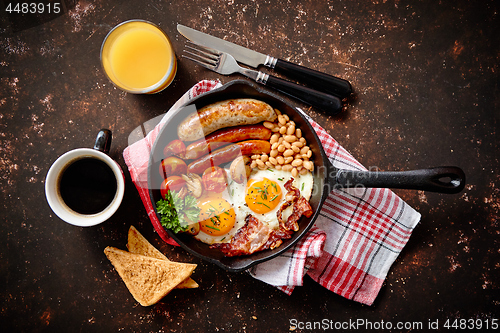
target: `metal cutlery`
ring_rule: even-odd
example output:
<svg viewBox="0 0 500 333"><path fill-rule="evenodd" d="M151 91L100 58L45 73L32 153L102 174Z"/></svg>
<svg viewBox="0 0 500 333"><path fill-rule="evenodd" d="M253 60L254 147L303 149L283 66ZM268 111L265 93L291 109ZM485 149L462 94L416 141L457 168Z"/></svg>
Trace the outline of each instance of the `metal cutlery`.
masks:
<svg viewBox="0 0 500 333"><path fill-rule="evenodd" d="M326 93L334 95L342 99L348 97L352 92L352 87L348 81L328 74L317 71L280 59L267 55L258 52L224 40L182 25L178 24L177 29L183 36L199 45L212 48L221 52L225 52L233 56L237 61L256 69L260 64L282 72L288 76L293 77L302 82L307 84L316 89Z"/></svg>
<svg viewBox="0 0 500 333"><path fill-rule="evenodd" d="M236 60L230 54L190 42L184 51L187 55L182 56L206 68L223 75L229 75L235 73L239 73L254 80L259 83L274 89L314 107L331 114L336 114L342 110L342 102L338 97L328 94L306 87L257 71L239 66Z"/></svg>

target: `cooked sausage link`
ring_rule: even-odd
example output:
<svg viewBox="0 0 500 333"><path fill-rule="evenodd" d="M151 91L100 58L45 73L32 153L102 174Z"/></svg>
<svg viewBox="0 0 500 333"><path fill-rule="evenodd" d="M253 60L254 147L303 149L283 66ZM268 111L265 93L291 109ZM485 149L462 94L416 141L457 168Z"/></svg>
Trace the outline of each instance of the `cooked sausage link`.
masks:
<svg viewBox="0 0 500 333"><path fill-rule="evenodd" d="M210 134L205 138L190 144L186 149L185 158L188 159L196 159L206 154L210 151L214 151L230 143L253 139L264 140L269 140L271 136L272 132L271 130L262 125L246 125L244 126L239 126L222 129Z"/></svg>
<svg viewBox="0 0 500 333"><path fill-rule="evenodd" d="M208 168L214 166L218 166L224 163L230 162L239 156L244 155L249 156L263 153L267 154L271 151L269 141L261 140L248 140L226 146L201 157L188 165L188 172L193 173L200 174Z"/></svg>
<svg viewBox="0 0 500 333"><path fill-rule="evenodd" d="M232 99L211 104L206 106L191 114L179 124L177 131L179 139L183 141L193 141L201 139L205 136L220 129L235 126L255 124L265 121L273 121L277 118L277 114L269 104L255 99Z"/></svg>

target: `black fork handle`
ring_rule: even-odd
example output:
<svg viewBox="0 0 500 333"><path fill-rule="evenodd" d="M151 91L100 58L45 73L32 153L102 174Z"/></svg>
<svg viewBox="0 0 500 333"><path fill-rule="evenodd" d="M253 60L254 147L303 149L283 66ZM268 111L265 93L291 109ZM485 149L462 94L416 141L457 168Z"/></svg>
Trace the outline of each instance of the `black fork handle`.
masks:
<svg viewBox="0 0 500 333"><path fill-rule="evenodd" d="M332 115L338 114L342 109L342 102L338 97L300 85L269 75L264 84L269 87L279 91L287 95L297 99L305 103L329 114Z"/></svg>
<svg viewBox="0 0 500 333"><path fill-rule="evenodd" d="M291 77L295 78L299 81L307 84L316 89L326 93L331 94L343 99L351 95L352 91L351 84L346 80L324 73L299 65L281 59L277 59L274 69L286 74Z"/></svg>

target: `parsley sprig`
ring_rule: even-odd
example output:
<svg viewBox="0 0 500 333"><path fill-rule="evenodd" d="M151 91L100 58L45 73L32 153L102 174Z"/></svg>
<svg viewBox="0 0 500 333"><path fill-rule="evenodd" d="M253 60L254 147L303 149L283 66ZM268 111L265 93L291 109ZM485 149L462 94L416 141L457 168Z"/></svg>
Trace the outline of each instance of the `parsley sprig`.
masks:
<svg viewBox="0 0 500 333"><path fill-rule="evenodd" d="M198 220L200 209L197 205L197 201L195 197L187 195L183 198L180 197L176 191L168 191L164 199L159 200L156 204L158 213L161 215L161 224L166 228L171 230L175 233L187 231L191 223L199 221Z"/></svg>

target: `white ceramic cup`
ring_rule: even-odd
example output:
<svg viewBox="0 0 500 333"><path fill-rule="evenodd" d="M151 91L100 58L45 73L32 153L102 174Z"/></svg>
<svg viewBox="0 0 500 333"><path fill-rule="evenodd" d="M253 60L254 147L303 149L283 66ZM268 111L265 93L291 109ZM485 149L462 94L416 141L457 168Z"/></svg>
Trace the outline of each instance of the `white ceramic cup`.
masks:
<svg viewBox="0 0 500 333"><path fill-rule="evenodd" d="M111 217L118 209L123 199L125 186L124 174L117 162L107 155L111 141L111 131L107 130L101 130L98 135L93 149L91 148L78 148L67 152L60 156L51 166L47 174L45 182L45 191L47 202L55 214L64 221L70 224L83 227L96 225L105 221ZM107 207L95 214L84 214L76 212L67 205L61 196L60 187L61 176L68 167L73 163L84 158L95 158L105 163L112 171L116 181L116 191L114 197Z"/></svg>

